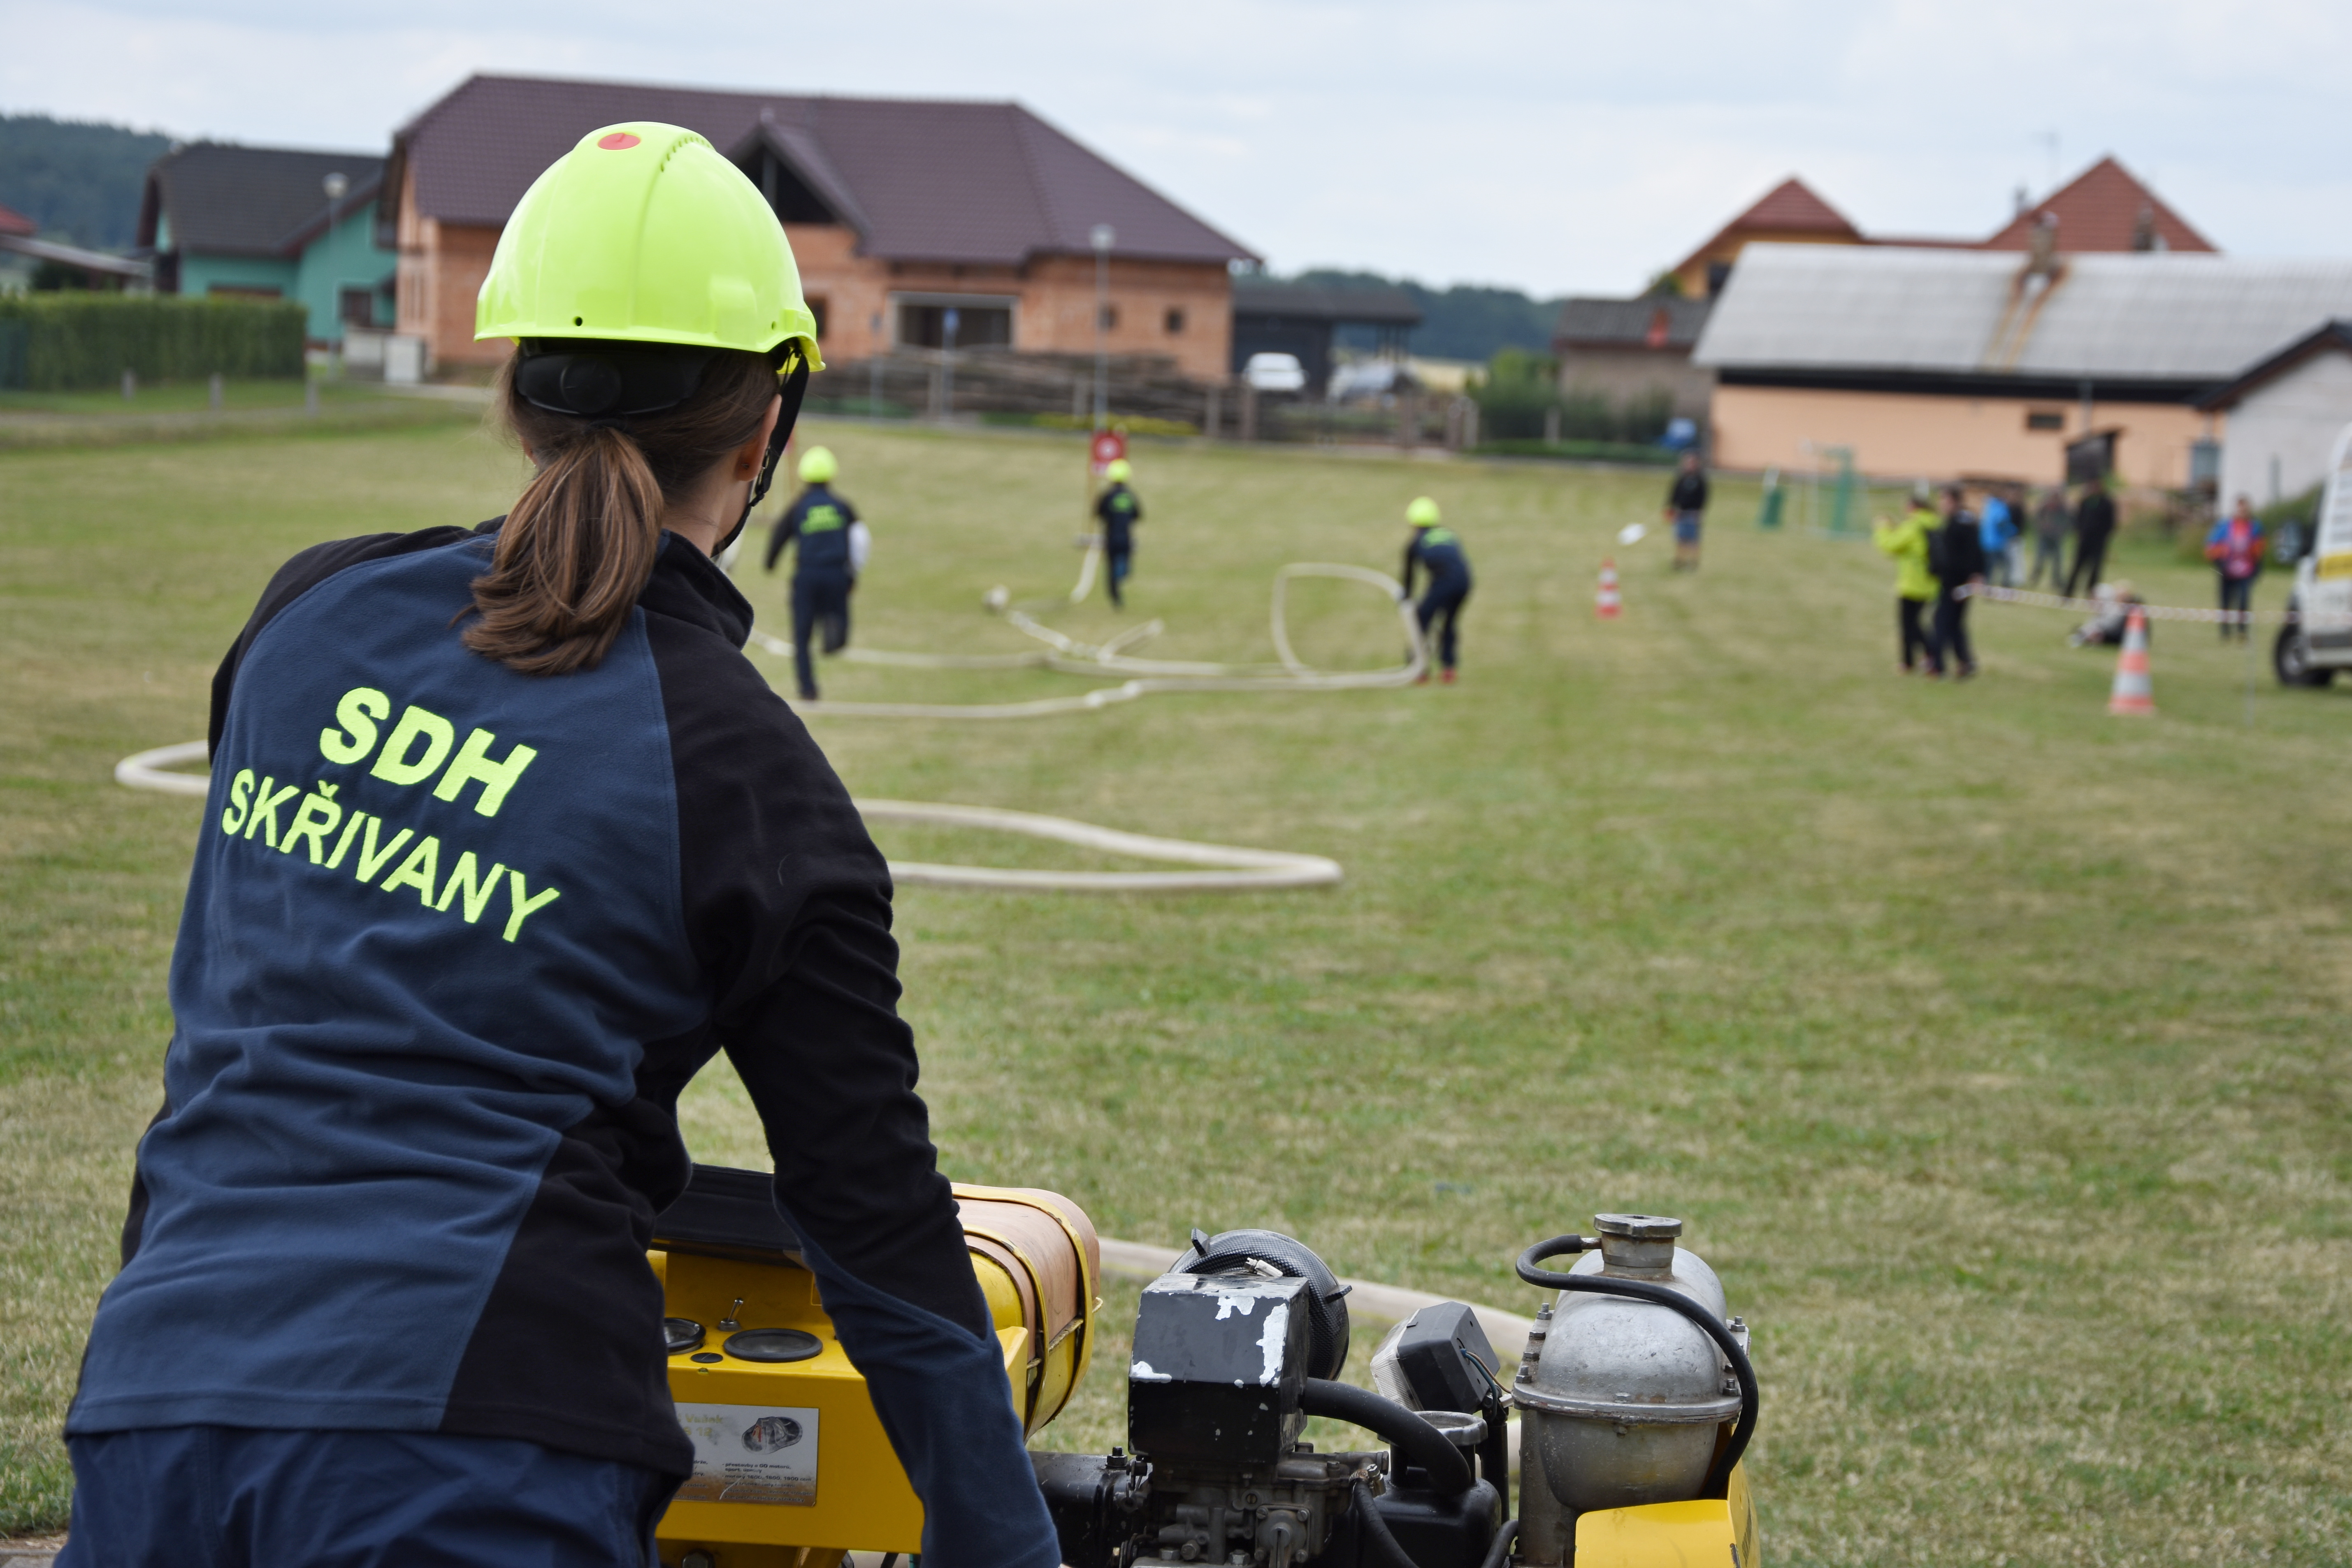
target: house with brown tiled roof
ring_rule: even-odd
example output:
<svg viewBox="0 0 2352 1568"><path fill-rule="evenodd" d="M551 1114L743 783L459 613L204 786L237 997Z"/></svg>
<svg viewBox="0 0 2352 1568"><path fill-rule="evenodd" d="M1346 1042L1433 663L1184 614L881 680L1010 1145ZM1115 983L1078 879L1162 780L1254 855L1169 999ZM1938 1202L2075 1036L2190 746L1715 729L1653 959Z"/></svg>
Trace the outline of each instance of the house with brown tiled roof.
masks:
<svg viewBox="0 0 2352 1568"><path fill-rule="evenodd" d="M1734 217L1668 271L1684 299L1706 300L1719 292L1741 250L1749 243L1764 242L1854 245L1869 243L1860 229L1796 177L1788 178Z"/></svg>
<svg viewBox="0 0 2352 1568"><path fill-rule="evenodd" d="M1106 345L1113 354L1162 356L1202 382L1228 374L1232 262L1256 259L1249 250L1014 102L866 99L730 92L608 82L475 76L398 131L384 173L383 227L400 252L395 331L422 337L436 363L494 363L505 345L473 342L474 302L504 223L533 179L588 131L622 121L654 120L695 129L752 178L776 210L793 247L828 360L853 361L901 347L940 347L952 311L959 348L1003 347L1032 353L1089 353L1097 348L1095 229L1110 228Z"/></svg>
<svg viewBox="0 0 2352 1568"><path fill-rule="evenodd" d="M2011 221L1976 247L1987 249L2030 250L2035 227L2046 218L2054 224L2056 248L2075 254L2165 250L2211 253L2219 249L2112 157L2108 155L2040 202L2021 205Z"/></svg>
<svg viewBox="0 0 2352 1568"><path fill-rule="evenodd" d="M2076 254L2162 250L2214 252L2215 247L2112 156L2105 157L2037 203L2021 199L2012 218L1986 239L1866 234L1797 178L1788 178L1727 224L1666 273L1685 299L1712 299L1721 292L1742 249L1753 243L1891 246L1910 248L2030 250L2037 226L2053 226L2056 248Z"/></svg>

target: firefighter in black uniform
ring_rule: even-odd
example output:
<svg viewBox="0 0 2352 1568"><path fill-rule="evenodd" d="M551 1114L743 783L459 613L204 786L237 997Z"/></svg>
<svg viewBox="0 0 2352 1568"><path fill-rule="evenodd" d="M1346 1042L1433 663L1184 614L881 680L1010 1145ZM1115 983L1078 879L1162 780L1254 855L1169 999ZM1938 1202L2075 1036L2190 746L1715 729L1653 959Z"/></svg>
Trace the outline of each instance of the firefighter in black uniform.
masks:
<svg viewBox="0 0 2352 1568"><path fill-rule="evenodd" d="M1129 574L1132 550L1132 528L1143 517L1139 500L1127 482L1131 477L1131 467L1125 458L1112 460L1104 472L1109 485L1097 500L1096 510L1102 531L1102 546L1106 556L1108 594L1114 607L1123 607L1122 584Z"/></svg>
<svg viewBox="0 0 2352 1568"><path fill-rule="evenodd" d="M798 539L796 564L792 584L792 612L796 678L801 700L811 702L819 697L810 649L811 638L823 627L826 653L836 652L848 639L848 599L855 577L851 534L857 521L856 510L828 489L837 471L837 462L829 449L816 446L803 455L798 471L805 488L776 524L766 552L764 568L772 574L786 545Z"/></svg>
<svg viewBox="0 0 2352 1568"><path fill-rule="evenodd" d="M1433 499L1421 496L1409 504L1406 517L1413 531L1405 550L1402 570L1403 597L1411 598L1417 568L1428 573L1428 588L1416 609L1425 645L1433 623L1443 618L1437 650L1444 683L1452 684L1456 679L1458 616L1472 588L1471 569L1458 536L1441 523L1439 508ZM1424 683L1429 678L1425 669L1418 679Z"/></svg>

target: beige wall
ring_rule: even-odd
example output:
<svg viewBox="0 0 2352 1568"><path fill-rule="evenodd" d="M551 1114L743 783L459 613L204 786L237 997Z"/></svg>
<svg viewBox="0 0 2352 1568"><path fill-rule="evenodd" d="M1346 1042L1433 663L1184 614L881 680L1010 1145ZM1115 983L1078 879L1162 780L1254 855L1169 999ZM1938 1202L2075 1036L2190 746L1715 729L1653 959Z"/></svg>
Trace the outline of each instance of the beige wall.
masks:
<svg viewBox="0 0 2352 1568"><path fill-rule="evenodd" d="M1692 364L1686 350L1568 349L1561 353L1559 382L1562 395L1598 395L1619 405L1661 388L1673 398L1673 414L1697 421L1703 427L1707 419L1714 384L1713 372Z"/></svg>
<svg viewBox="0 0 2352 1568"><path fill-rule="evenodd" d="M2080 402L1844 392L1718 385L1714 394L1712 460L1717 467L1747 470L1812 467L1805 444L1852 447L1856 468L1866 474L1892 479L1978 477L2050 484L2063 477L2064 445L2084 434ZM2120 430L2116 449L2117 472L2128 483L2170 488L2188 483L2189 445L2209 433L2209 416L2182 405L2116 404L2094 405L2090 428ZM2029 413L2058 415L2062 427L2051 432L2027 429Z"/></svg>

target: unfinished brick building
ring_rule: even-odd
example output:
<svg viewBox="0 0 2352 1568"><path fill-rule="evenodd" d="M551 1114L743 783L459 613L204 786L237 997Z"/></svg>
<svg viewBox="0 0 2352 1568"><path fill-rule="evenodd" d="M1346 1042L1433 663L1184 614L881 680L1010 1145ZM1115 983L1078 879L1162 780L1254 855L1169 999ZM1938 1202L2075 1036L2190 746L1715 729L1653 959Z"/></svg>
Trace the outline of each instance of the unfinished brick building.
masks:
<svg viewBox="0 0 2352 1568"><path fill-rule="evenodd" d="M1015 103L800 97L480 75L469 79L397 132L384 174L383 230L399 251L395 331L423 338L435 363L495 363L507 347L473 342L475 300L504 223L534 177L591 129L621 121L656 120L698 130L758 184L785 225L829 361L853 361L899 346L940 347L950 310L955 310L958 347L1088 354L1096 349L1094 226L1112 226L1106 344L1113 354L1169 356L1183 374L1207 382L1226 376L1231 332L1230 265L1253 254Z"/></svg>

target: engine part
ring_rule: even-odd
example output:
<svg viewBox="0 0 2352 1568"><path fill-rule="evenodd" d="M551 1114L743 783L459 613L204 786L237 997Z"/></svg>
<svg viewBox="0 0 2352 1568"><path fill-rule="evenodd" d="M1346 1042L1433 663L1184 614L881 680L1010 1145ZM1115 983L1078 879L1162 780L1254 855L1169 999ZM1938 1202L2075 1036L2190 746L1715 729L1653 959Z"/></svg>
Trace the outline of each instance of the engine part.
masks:
<svg viewBox="0 0 2352 1568"><path fill-rule="evenodd" d="M923 1513L856 1370L842 1349L792 1231L776 1211L769 1174L697 1165L686 1193L656 1220L651 1263L663 1280L669 1388L697 1452L696 1468L656 1530L666 1563L698 1555L716 1568L750 1568L789 1560L786 1549L919 1552ZM996 1329L1014 1405L1029 1432L1042 1427L1066 1403L1089 1356L1100 1259L1091 1224L1076 1205L1047 1192L955 1185L969 1255Z"/></svg>
<svg viewBox="0 0 2352 1568"><path fill-rule="evenodd" d="M1562 1294L1541 1316L1511 1393L1522 1420L1521 1554L1532 1565L1571 1562L1582 1516L1727 1498L1735 1466L1754 1426L1758 1402L1742 1321L1727 1318L1721 1282L1701 1258L1675 1245L1683 1226L1678 1219L1640 1215L1597 1215L1598 1241L1572 1235L1539 1244L1521 1258L1518 1272L1531 1283L1558 1287ZM1538 1268L1541 1258L1569 1252L1587 1252L1566 1275Z"/></svg>
<svg viewBox="0 0 2352 1568"><path fill-rule="evenodd" d="M1328 1377L1344 1364L1349 1331L1342 1286L1309 1248L1276 1232L1237 1231L1213 1237L1198 1232L1172 1271L1145 1288L1139 1305L1129 1376L1129 1451L1101 1458L1032 1454L1068 1563L1078 1568L1162 1562L1301 1568L1481 1568L1504 1513L1499 1470L1473 1462L1500 1438L1501 1403L1491 1384L1480 1410L1422 1412ZM1392 1450L1320 1454L1298 1438L1308 1415L1328 1416L1369 1428L1392 1444Z"/></svg>
<svg viewBox="0 0 2352 1568"><path fill-rule="evenodd" d="M1336 1378L1344 1366L1350 1342L1350 1323L1344 1299L1349 1290L1314 1252L1297 1240L1265 1229L1239 1229L1210 1237L1196 1228L1192 1235L1191 1245L1171 1268L1173 1274L1286 1276L1306 1279L1314 1288L1306 1300L1310 1332L1306 1377Z"/></svg>
<svg viewBox="0 0 2352 1568"><path fill-rule="evenodd" d="M1386 1397L1415 1410L1478 1410L1501 1385L1497 1356L1472 1309L1461 1303L1450 1302L1423 1309L1391 1329L1373 1355L1370 1368L1375 1386Z"/></svg>

